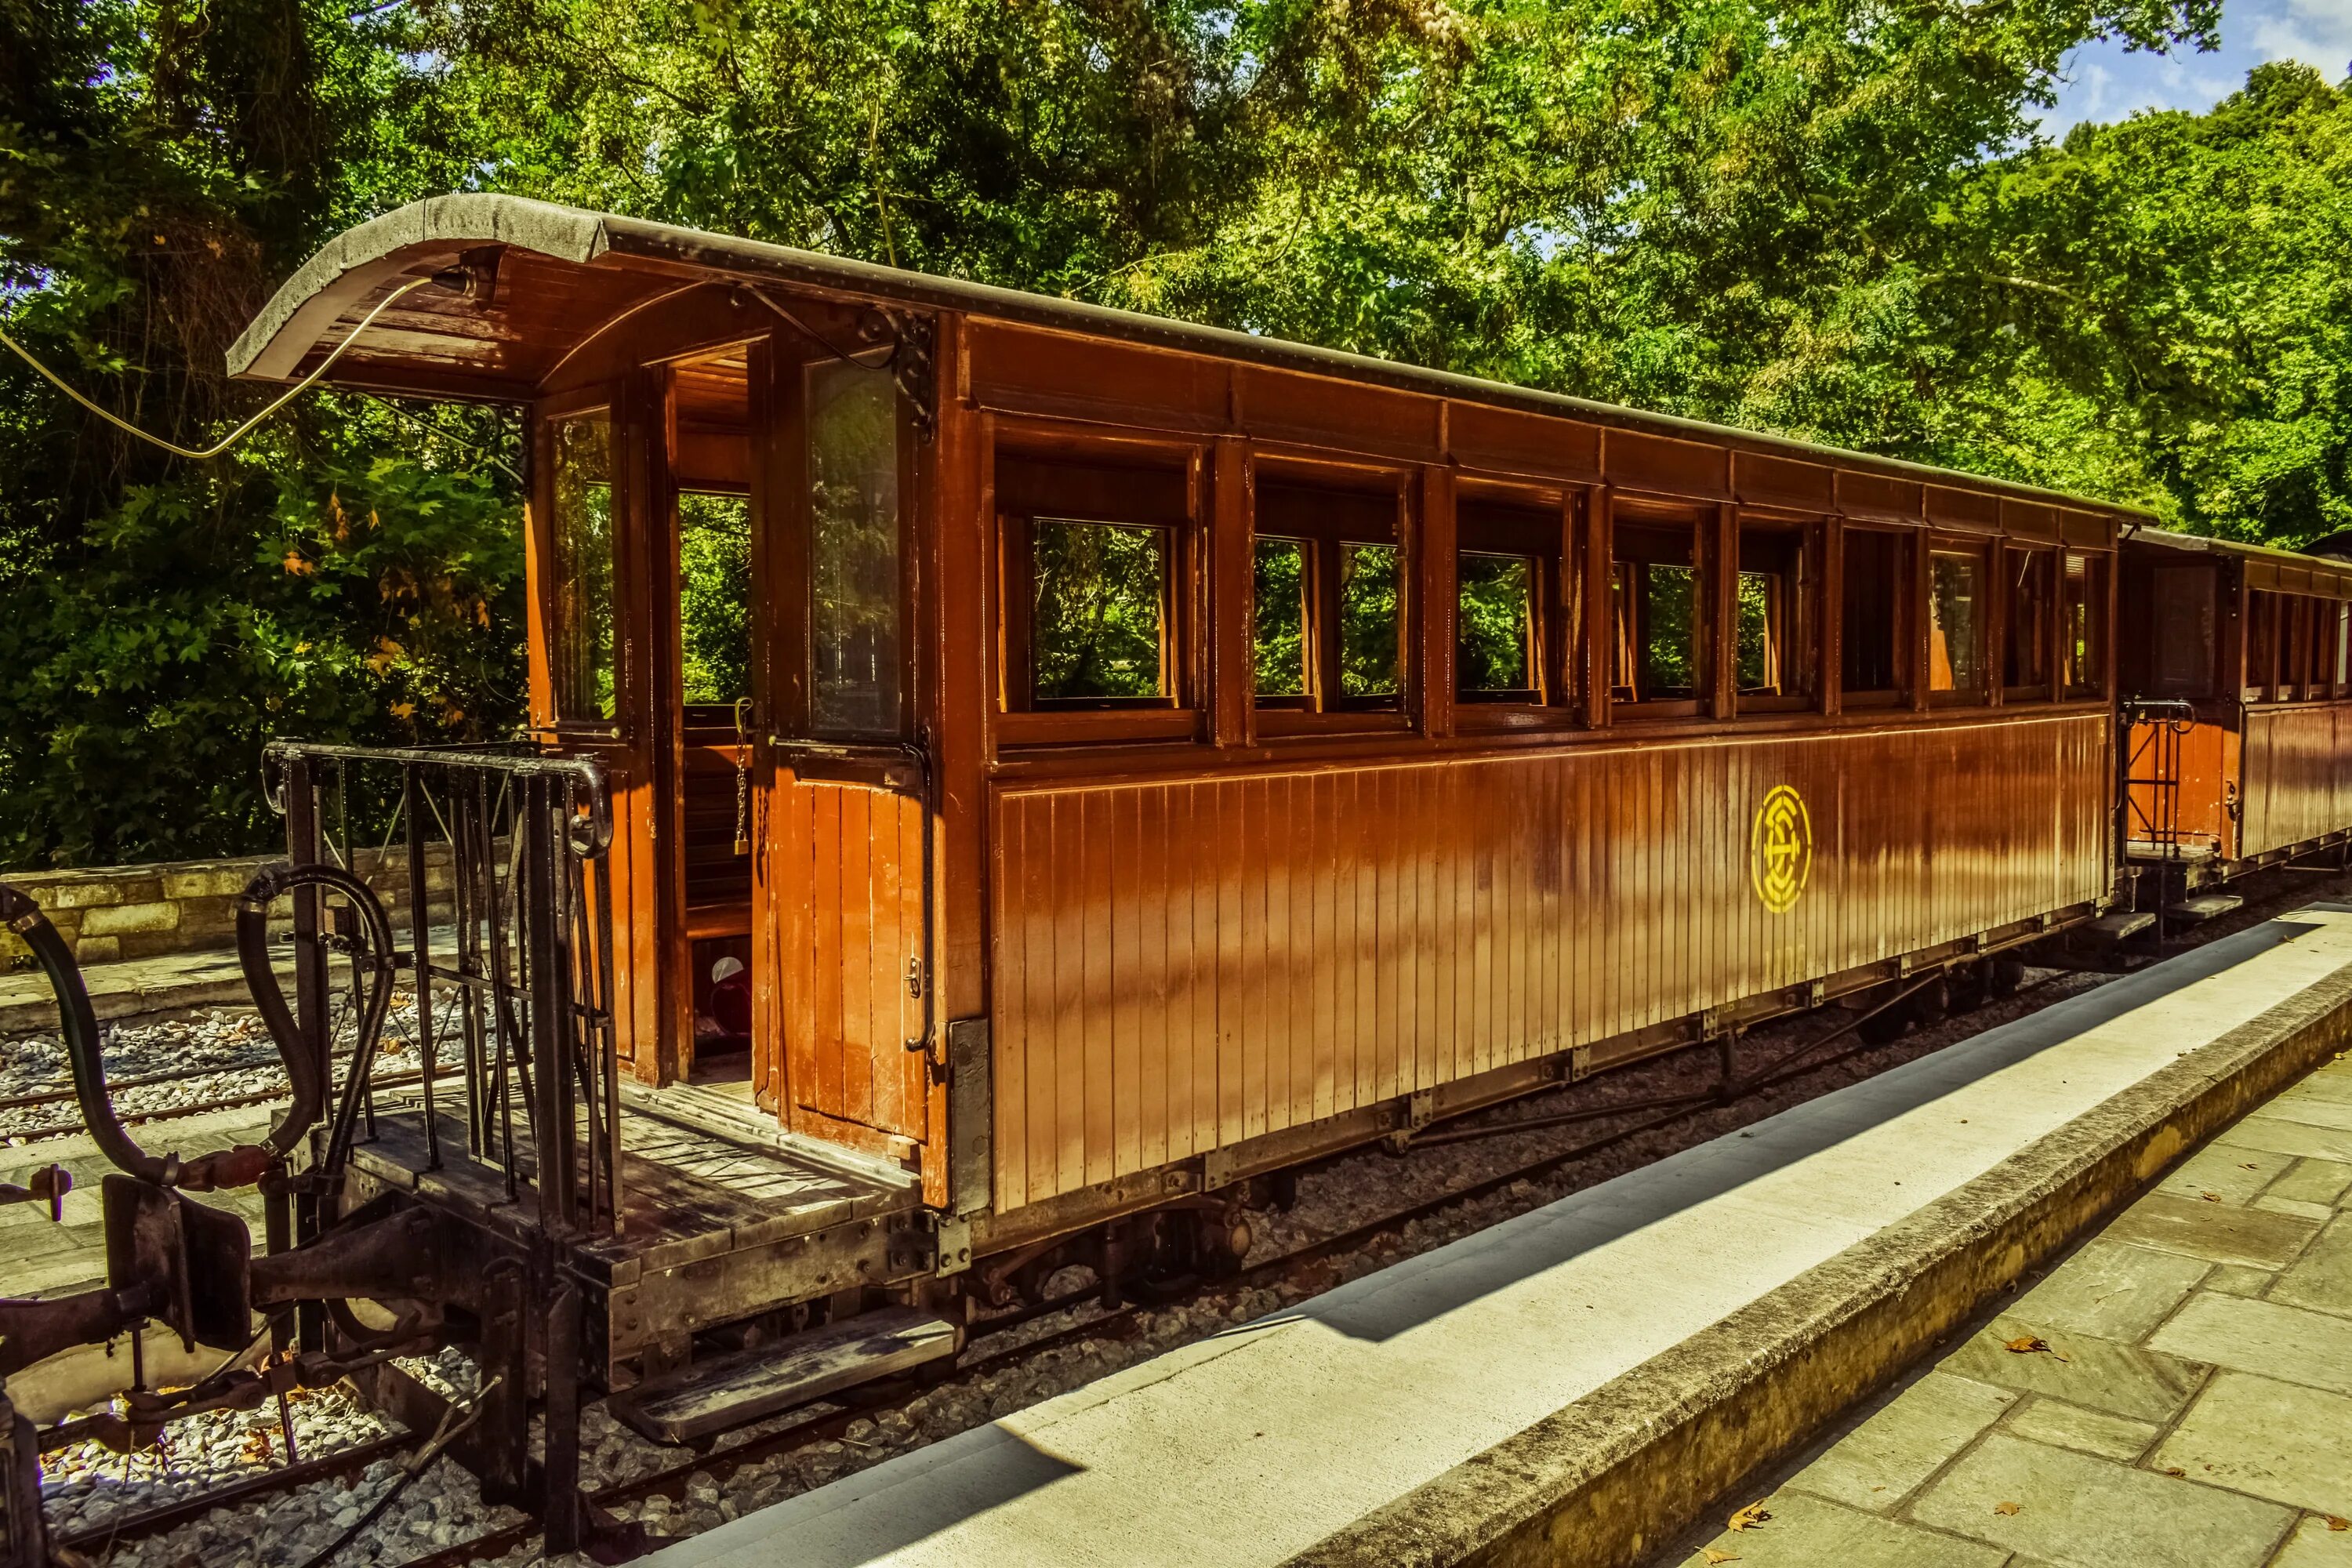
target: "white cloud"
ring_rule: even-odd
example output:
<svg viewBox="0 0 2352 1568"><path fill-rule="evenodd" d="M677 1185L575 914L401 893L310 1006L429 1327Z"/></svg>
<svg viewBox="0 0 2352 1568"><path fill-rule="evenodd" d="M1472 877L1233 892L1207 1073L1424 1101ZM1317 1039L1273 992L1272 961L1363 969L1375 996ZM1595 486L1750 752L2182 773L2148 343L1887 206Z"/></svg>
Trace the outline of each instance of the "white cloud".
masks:
<svg viewBox="0 0 2352 1568"><path fill-rule="evenodd" d="M2334 79L2341 79L2352 66L2352 0L2271 0L2281 8L2254 16L2250 40L2255 51L2265 59L2294 58L2314 65Z"/></svg>

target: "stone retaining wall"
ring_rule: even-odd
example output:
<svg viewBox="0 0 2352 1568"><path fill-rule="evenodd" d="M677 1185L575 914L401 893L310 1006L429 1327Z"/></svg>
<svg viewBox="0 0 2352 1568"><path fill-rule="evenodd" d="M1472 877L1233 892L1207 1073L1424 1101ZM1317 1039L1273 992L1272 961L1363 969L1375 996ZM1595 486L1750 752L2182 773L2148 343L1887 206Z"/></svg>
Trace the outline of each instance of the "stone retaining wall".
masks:
<svg viewBox="0 0 2352 1568"><path fill-rule="evenodd" d="M257 869L283 856L258 856L42 872L0 872L1 879L33 897L85 964L233 946L236 900ZM382 856L362 848L357 859L362 874L396 912L407 905L407 872L404 850ZM447 917L448 865L446 849L429 858L428 883L435 895L433 915ZM29 963L30 952L14 934L0 928L0 969Z"/></svg>

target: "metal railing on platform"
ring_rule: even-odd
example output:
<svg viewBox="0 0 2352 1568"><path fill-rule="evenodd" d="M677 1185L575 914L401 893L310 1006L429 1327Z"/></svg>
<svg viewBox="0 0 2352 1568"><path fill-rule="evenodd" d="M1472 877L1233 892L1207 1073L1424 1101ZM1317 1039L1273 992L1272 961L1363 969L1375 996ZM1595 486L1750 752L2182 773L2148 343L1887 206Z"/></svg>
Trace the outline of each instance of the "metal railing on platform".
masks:
<svg viewBox="0 0 2352 1568"><path fill-rule="evenodd" d="M414 983L427 1169L444 1163L436 987L455 987L463 1156L503 1172L509 1199L536 1198L541 1227L551 1235L616 1229L621 1210L619 1070L615 1028L611 879L605 864L613 822L604 770L593 761L529 747L375 748L278 742L265 749L265 789L287 824L289 855L295 864L350 864L363 839L405 844L407 883L390 911L406 948L396 959ZM352 932L322 928L320 890L295 891L296 1016L324 1071L331 1037L331 955L352 948ZM436 915L429 869L446 858L449 902Z"/></svg>

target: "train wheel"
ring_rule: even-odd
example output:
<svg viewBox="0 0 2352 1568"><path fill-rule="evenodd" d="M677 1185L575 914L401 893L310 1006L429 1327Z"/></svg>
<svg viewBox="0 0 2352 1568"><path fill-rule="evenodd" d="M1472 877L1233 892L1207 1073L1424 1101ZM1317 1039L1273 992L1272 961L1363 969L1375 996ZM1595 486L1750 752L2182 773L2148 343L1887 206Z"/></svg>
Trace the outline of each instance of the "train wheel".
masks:
<svg viewBox="0 0 2352 1568"><path fill-rule="evenodd" d="M1952 972L1948 982L1948 1011L1955 1015L1971 1012L1983 1005L1990 999L1989 964L1979 963L1964 965Z"/></svg>
<svg viewBox="0 0 2352 1568"><path fill-rule="evenodd" d="M2026 965L2021 961L2014 958L2004 957L1992 960L1988 965L1988 987L1992 996L2003 999L2016 993L2024 984Z"/></svg>
<svg viewBox="0 0 2352 1568"><path fill-rule="evenodd" d="M1856 1026L1856 1033L1865 1043L1881 1046L1894 1043L1908 1032L1914 1020L1907 1002L1886 1006L1883 1001L1873 1004L1880 1008Z"/></svg>

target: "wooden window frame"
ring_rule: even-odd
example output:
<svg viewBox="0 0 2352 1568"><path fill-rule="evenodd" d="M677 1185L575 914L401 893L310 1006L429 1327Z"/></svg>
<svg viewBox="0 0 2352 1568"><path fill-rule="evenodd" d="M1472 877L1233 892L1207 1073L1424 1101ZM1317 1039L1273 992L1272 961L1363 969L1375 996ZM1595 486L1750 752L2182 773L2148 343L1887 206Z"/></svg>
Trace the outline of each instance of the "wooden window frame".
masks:
<svg viewBox="0 0 2352 1568"><path fill-rule="evenodd" d="M638 508L634 494L635 477L645 469L644 456L628 449L632 437L642 434L629 416L630 388L625 379L591 383L538 401L531 409L530 437L531 479L528 542L537 570L530 574L533 602L530 637L544 708L534 715L531 728L562 742L624 742L633 733L629 700L638 653L629 634L631 603L642 585L630 560L637 542ZM613 575L612 601L614 710L611 717L582 718L562 713L553 668L557 601L554 498L553 426L563 421L598 413L604 415L610 434Z"/></svg>
<svg viewBox="0 0 2352 1568"><path fill-rule="evenodd" d="M2064 562L2063 547L2040 541L2005 539L2000 542L1997 592L2000 601L1999 668L1988 668L1988 679L1998 678L2001 703L2008 706L2059 700L2063 660L2060 656L2062 584ZM2008 655L2017 621L2011 556L2042 557L2048 573L2045 597L2042 614L2046 667L2042 682L2011 685L2007 683Z"/></svg>
<svg viewBox="0 0 2352 1568"><path fill-rule="evenodd" d="M1824 660L1823 682L1835 681L1839 710L1899 710L1913 706L1922 638L1918 631L1920 610L1914 598L1922 547L1922 531L1914 526L1843 519L1834 530L1836 585L1837 662L1832 670ZM1887 602L1895 620L1888 637L1895 664L1895 683L1892 687L1857 689L1845 685L1844 654L1851 638L1846 621L1846 589L1851 577L1850 542L1858 534L1894 540L1895 547Z"/></svg>
<svg viewBox="0 0 2352 1568"><path fill-rule="evenodd" d="M2245 633L2246 666L2240 699L2248 702L2268 702L2275 700L2276 682L2280 663L2279 633L2284 595L2273 590L2249 588Z"/></svg>
<svg viewBox="0 0 2352 1568"><path fill-rule="evenodd" d="M1102 437L1007 421L997 424L989 451L987 587L992 727L1000 743L1019 746L1081 745L1123 742L1189 742L1201 740L1211 697L1204 668L1209 449L1200 443ZM1162 662L1170 692L1147 699L1034 699L1031 619L1034 597L1029 530L1039 521L1164 530L1168 544L1161 592ZM1100 492L1070 505L1011 504L999 480L1006 462L1090 470L1097 476L1120 469L1155 471L1181 484L1181 506L1163 511L1122 505L1115 497Z"/></svg>
<svg viewBox="0 0 2352 1568"><path fill-rule="evenodd" d="M1730 581L1726 597L1730 611L1718 640L1728 700L1736 715L1823 712L1828 681L1823 661L1829 529L1826 519L1756 508L1739 508L1733 519L1728 567ZM1794 651L1808 670L1810 689L1775 694L1745 694L1738 689L1738 581L1743 574L1741 545L1750 530L1758 533L1797 534L1800 539L1801 576L1804 598L1798 607L1803 621Z"/></svg>
<svg viewBox="0 0 2352 1568"><path fill-rule="evenodd" d="M1991 668L1993 603L1997 591L1993 579L1993 547L2000 542L1981 536L1930 531L1924 537L1920 577L1923 595L1918 603L1919 639L1923 660L1919 681L1930 707L1970 708L1988 705L1998 684ZM1937 555L1972 557L1978 567L1979 602L1974 635L1978 684L1938 690L1933 686L1934 562Z"/></svg>
<svg viewBox="0 0 2352 1568"><path fill-rule="evenodd" d="M2056 674L2060 700L2080 702L2109 701L2117 683L2116 600L2121 574L2116 552L2063 547L2058 563L2057 598L2059 605L2059 637L2053 649L2058 664ZM2091 651L2094 680L2079 689L2066 682L2071 639L2064 612L2068 563L2076 556L2084 560L2087 576L2095 575L2095 591L2086 597L2095 645Z"/></svg>
<svg viewBox="0 0 2352 1568"><path fill-rule="evenodd" d="M1445 678L1453 682L1455 729L1471 731L1573 724L1577 721L1580 574L1578 569L1583 497L1578 489L1543 488L1464 477L1456 479L1453 569L1444 584L1432 582L1430 595L1449 594L1454 607ZM1514 691L1475 691L1463 689L1458 676L1460 561L1466 554L1529 559L1535 563L1534 603L1536 627L1531 660L1534 687Z"/></svg>
<svg viewBox="0 0 2352 1568"><path fill-rule="evenodd" d="M1242 673L1255 736L1268 738L1410 731L1420 710L1418 640L1422 623L1423 576L1416 500L1420 488L1418 470L1406 467L1360 465L1261 450L1251 457L1250 520L1244 552L1252 591L1244 608L1244 639L1251 659ZM1395 697L1351 698L1335 695L1343 679L1339 630L1339 549L1349 545L1391 546L1397 553L1399 687ZM1301 640L1310 653L1312 675L1305 694L1258 694L1255 680L1255 559L1259 539L1296 540L1307 545ZM1297 514L1268 516L1267 495L1287 489L1322 489L1362 499L1368 513L1384 500L1393 506L1391 535L1380 538L1377 526L1355 521L1330 521Z"/></svg>
<svg viewBox="0 0 2352 1568"><path fill-rule="evenodd" d="M1686 720L1708 716L1728 717L1717 711L1719 678L1724 668L1726 626L1722 605L1722 509L1706 503L1634 498L1620 493L1613 498L1608 531L1606 572L1593 575L1592 613L1604 618L1608 656L1602 668L1594 673L1596 700L1605 691L1612 722ZM1699 663L1690 698L1620 697L1619 692L1639 687L1619 683L1619 567L1625 564L1660 564L1647 555L1626 555L1622 547L1630 532L1686 528L1690 532L1693 586L1693 656ZM1632 633L1632 660L1640 659L1644 629L1637 612Z"/></svg>

